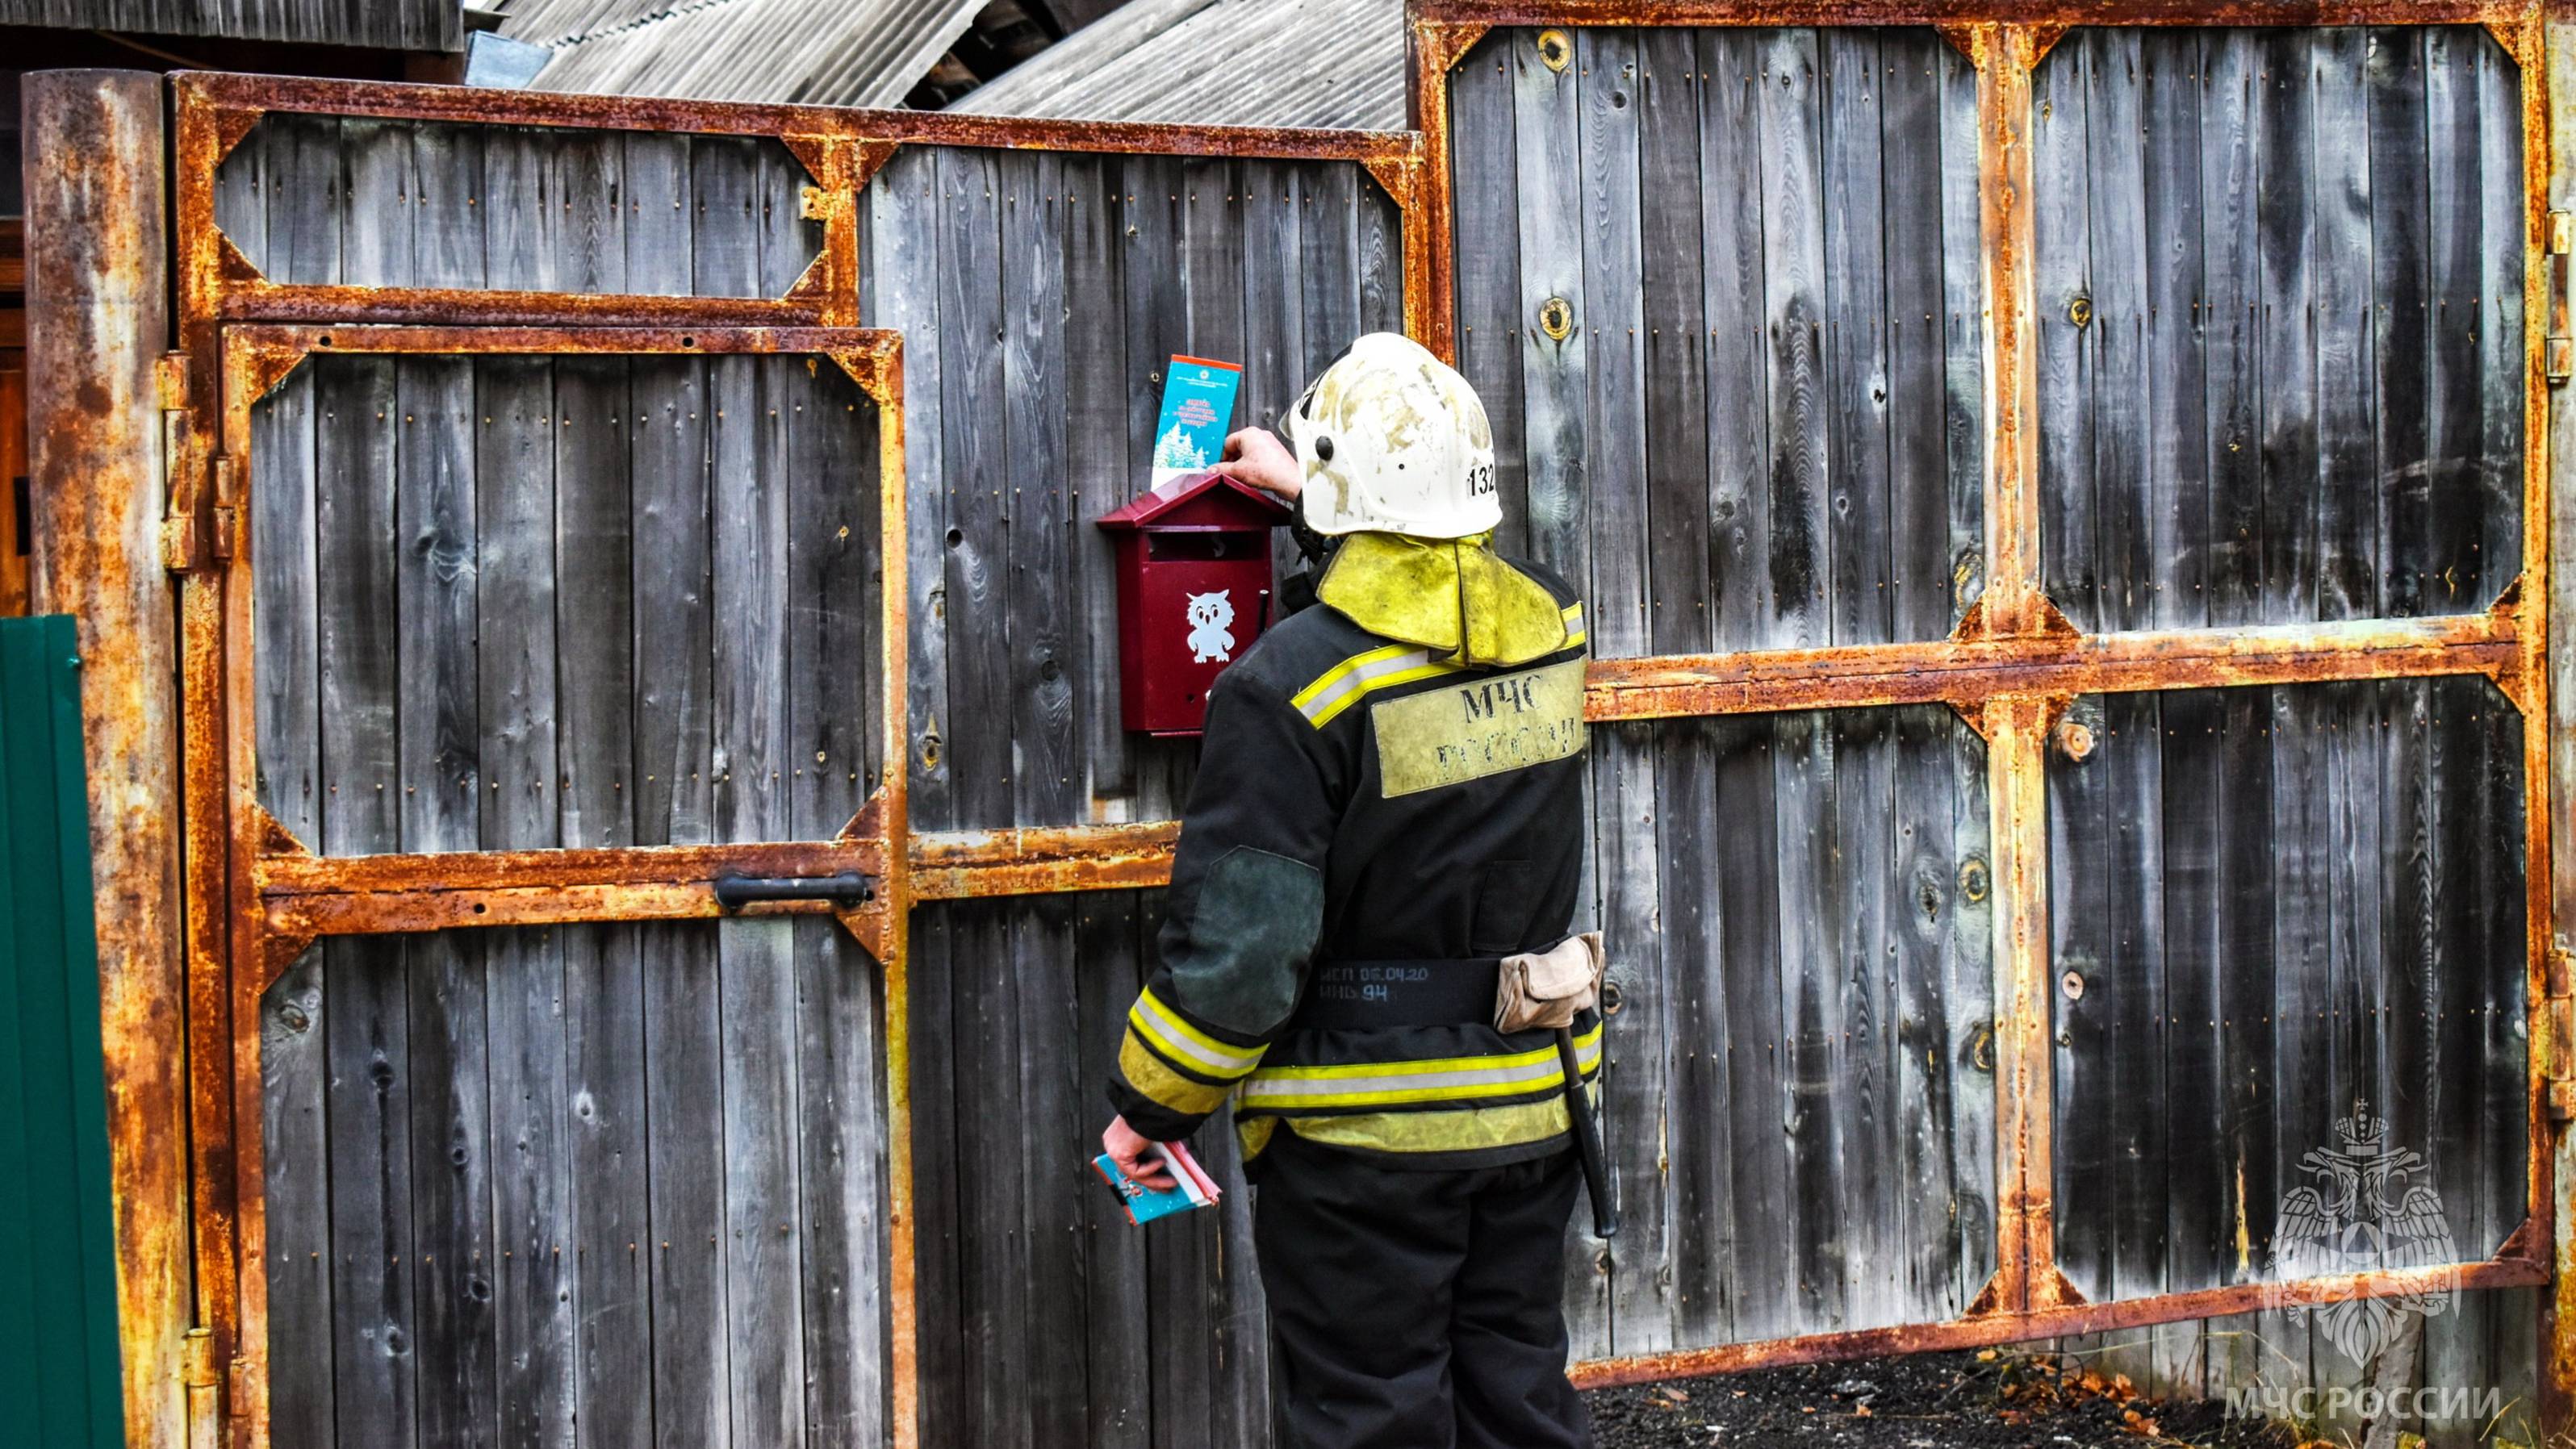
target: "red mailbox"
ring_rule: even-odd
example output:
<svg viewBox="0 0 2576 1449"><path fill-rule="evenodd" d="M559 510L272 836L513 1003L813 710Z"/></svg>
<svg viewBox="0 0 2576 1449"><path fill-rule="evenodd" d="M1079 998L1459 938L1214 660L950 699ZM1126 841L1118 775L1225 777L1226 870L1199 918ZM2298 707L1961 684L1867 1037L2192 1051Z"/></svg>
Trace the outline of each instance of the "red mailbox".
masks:
<svg viewBox="0 0 2576 1449"><path fill-rule="evenodd" d="M1273 617L1274 586L1270 531L1290 521L1291 511L1270 496L1216 473L1193 473L1174 478L1096 522L1116 540L1124 727L1155 736L1195 736L1201 732L1210 688L1218 674L1249 647Z"/></svg>

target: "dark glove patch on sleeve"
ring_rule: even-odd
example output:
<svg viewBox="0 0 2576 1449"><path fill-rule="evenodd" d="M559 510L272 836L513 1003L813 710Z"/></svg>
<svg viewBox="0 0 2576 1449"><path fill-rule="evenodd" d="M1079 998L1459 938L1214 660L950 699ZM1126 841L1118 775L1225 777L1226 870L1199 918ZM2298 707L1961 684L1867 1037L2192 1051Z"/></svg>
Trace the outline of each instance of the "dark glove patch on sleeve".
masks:
<svg viewBox="0 0 2576 1449"><path fill-rule="evenodd" d="M1168 961L1174 991L1182 1007L1218 1029L1256 1036L1270 1032L1290 1015L1321 927L1325 896L1324 875L1309 864L1253 847L1237 846L1217 859L1198 886L1190 915L1189 948Z"/></svg>

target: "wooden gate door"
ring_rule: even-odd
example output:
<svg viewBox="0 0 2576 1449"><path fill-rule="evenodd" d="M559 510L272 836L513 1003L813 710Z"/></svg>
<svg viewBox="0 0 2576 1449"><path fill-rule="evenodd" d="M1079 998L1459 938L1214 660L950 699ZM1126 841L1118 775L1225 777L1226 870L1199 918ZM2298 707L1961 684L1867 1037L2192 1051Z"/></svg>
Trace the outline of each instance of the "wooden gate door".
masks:
<svg viewBox="0 0 2576 1449"><path fill-rule="evenodd" d="M2547 58L2537 5L1851 5L1645 4L1416 3L1416 88L1452 235L1437 330L1489 402L1527 548L1590 584L1596 880L1626 1008L1614 1022L1607 1093L1630 1227L1577 1267L1578 1346L1592 1381L2268 1312L2303 1367L2339 1332L2293 1311L2548 1281L2565 973L2550 952L2546 627ZM2543 1326L2527 1295L2509 1316L2474 1294L2467 1353L2532 1354ZM2418 1188L2441 1210L2367 1252L2334 1235ZM2414 1152L2375 1194L2325 1211L2333 1163ZM2244 17L2342 28L2214 28Z"/></svg>
<svg viewBox="0 0 2576 1449"><path fill-rule="evenodd" d="M235 1116L230 1152L239 1274L238 1415L282 1444L552 1438L575 1424L613 1443L648 1425L702 1442L797 1443L816 1420L868 1443L909 1410L909 1325L888 1323L889 1272L909 1263L907 1132L902 962L902 744L885 705L902 690L903 508L899 349L893 334L855 329L247 327L225 329L219 507L234 522L224 599L233 957Z"/></svg>

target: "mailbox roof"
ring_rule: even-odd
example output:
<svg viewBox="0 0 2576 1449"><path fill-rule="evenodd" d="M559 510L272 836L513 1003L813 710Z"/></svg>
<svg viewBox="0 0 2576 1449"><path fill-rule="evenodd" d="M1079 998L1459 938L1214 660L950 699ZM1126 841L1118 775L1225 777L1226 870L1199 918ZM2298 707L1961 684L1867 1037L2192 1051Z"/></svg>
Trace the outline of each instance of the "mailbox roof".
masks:
<svg viewBox="0 0 2576 1449"><path fill-rule="evenodd" d="M1181 475L1145 493L1096 521L1103 529L1120 530L1147 527L1180 527L1222 525L1273 527L1286 524L1292 516L1288 508L1268 495L1219 473L1206 472Z"/></svg>

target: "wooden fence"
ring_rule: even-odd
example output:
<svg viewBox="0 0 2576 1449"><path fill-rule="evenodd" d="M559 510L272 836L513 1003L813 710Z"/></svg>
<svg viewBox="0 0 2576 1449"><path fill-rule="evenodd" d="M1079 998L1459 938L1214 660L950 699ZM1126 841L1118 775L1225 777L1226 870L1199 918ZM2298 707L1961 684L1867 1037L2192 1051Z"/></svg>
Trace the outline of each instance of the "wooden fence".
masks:
<svg viewBox="0 0 2576 1449"><path fill-rule="evenodd" d="M2069 32L2053 14L1857 7L1784 28L1752 7L1425 0L1414 8L1418 132L1382 135L1116 127L202 76L176 83L177 352L165 372L184 650L192 919L189 1025L198 1290L238 1442L1264 1443L1270 1396L1247 1205L1137 1233L1083 1173L1117 1023L1145 966L1193 751L1118 727L1108 550L1088 522L1129 496L1149 456L1160 364L1179 351L1246 360L1245 417L1268 423L1354 332L1401 327L1453 351L1495 418L1507 544L1585 582L1596 650L1588 917L1615 943L1607 1119L1631 1226L1613 1245L1577 1237L1569 1287L1584 1381L2031 1337L2142 1334L2156 1372L2215 1386L2264 1373L2188 1322L2241 1314L2311 1376L2353 1378L2300 1305L2464 1288L2415 1377L2525 1383L2557 1332L2546 1284L2558 1235L2547 742L2545 30L2536 6L2310 5L2257 30L2178 2ZM2438 1252L2322 1256L2288 1205L2324 1153L2366 1142L2420 1153L2450 1241ZM721 913L711 881L740 866L874 880L828 915Z"/></svg>

